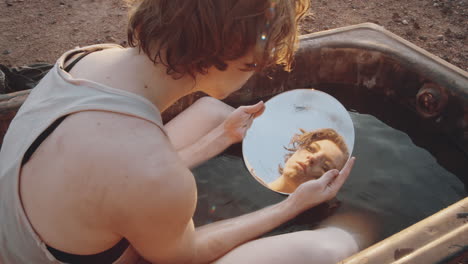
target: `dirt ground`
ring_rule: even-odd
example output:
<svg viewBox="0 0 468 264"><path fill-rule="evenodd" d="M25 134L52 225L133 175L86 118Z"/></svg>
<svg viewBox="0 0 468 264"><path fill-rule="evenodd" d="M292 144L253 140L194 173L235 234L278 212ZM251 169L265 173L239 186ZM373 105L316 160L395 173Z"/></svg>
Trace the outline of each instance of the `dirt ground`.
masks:
<svg viewBox="0 0 468 264"><path fill-rule="evenodd" d="M122 0L0 0L0 64L11 66L18 66L40 62L53 63L64 52L74 47L100 43L117 43L126 46L126 22L127 8ZM467 43L468 27L468 0L311 0L311 9L303 21L302 34L366 22L373 22L402 37L466 71L468 70L468 47Z"/></svg>

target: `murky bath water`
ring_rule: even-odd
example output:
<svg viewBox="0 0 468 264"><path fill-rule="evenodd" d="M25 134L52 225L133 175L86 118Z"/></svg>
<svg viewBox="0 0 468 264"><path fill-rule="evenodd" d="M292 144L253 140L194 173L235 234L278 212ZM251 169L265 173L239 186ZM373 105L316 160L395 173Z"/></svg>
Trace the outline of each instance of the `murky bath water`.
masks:
<svg viewBox="0 0 468 264"><path fill-rule="evenodd" d="M376 213L383 230L379 237L385 238L409 226L466 197L463 184L456 176L439 165L433 156L427 151L415 145L408 135L385 124L374 116L350 112L355 126L356 141L353 155L357 157L355 166L347 182L340 191L338 198L341 202ZM247 213L277 202L286 197L268 190L251 177L244 165L241 157L228 153L211 160L194 170L199 193L199 199L194 219L197 226ZM325 204L307 212L273 231L272 234L308 229L312 229L331 212Z"/></svg>

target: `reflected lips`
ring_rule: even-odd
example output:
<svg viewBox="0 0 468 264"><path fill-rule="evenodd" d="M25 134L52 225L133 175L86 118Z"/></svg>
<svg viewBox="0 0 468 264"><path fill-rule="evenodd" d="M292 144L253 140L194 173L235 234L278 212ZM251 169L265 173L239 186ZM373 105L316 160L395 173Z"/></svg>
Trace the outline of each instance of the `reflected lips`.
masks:
<svg viewBox="0 0 468 264"><path fill-rule="evenodd" d="M305 172L307 168L307 165L301 162L296 162L303 171Z"/></svg>

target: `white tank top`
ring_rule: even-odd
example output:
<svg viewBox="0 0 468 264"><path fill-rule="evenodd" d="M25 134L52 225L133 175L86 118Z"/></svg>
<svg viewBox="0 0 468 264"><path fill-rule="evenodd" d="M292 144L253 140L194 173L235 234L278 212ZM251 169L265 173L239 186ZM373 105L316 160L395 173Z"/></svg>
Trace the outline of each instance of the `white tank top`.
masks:
<svg viewBox="0 0 468 264"><path fill-rule="evenodd" d="M158 126L164 131L160 112L151 102L144 98L135 94L105 86L88 80L74 78L63 70L64 60L69 54L78 50L90 51L98 49L115 48L120 46L107 44L90 46L67 52L61 57L50 71L32 91L12 121L6 134L0 152L0 264L46 264L59 263L48 250L45 244L34 230L26 215L20 199L19 186L21 164L25 153L38 136L56 120L64 116L86 110L97 110L108 111L136 117L146 120ZM146 263L130 245L119 259L113 263L120 264Z"/></svg>

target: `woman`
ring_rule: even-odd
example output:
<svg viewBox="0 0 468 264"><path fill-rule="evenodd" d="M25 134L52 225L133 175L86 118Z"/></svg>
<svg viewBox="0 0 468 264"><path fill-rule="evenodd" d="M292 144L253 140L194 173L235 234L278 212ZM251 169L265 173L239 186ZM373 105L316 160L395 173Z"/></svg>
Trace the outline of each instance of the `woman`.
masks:
<svg viewBox="0 0 468 264"><path fill-rule="evenodd" d="M286 193L291 193L301 184L307 181L320 178L323 174L332 169L342 169L349 157L349 153L343 138L333 129L328 128L308 132L301 130L302 134L293 136L291 143L294 148L286 150L293 152L285 156L287 157L285 167L280 169L281 176L274 181L268 184L268 187L276 191Z"/></svg>
<svg viewBox="0 0 468 264"><path fill-rule="evenodd" d="M277 240L256 240L263 255L254 254L247 242L283 223L305 210L333 197L347 178L353 164L353 158L340 174L337 170L328 171L320 180L304 184L283 202L253 213L194 229L192 220L197 198L196 186L190 168L216 155L232 144L242 140L253 119L263 112L263 103L234 109L218 100L237 90L256 72L261 72L276 65L289 70L297 37L297 23L308 7L308 0L134 0L132 4L128 29L130 49L114 45L98 45L81 48L65 53L31 93L10 125L0 153L0 263L140 263L146 261L156 263L209 263L216 260L220 263L274 263L269 258L284 263L277 255ZM356 241L345 231L338 228L324 229L280 237L283 248L296 257L288 263L298 263L307 259L295 253L306 252L307 257L332 263L357 251ZM182 96L200 90L211 96L199 100L167 124L163 124L159 115ZM334 243L334 254L323 254L321 249ZM323 235L329 237L329 243L313 243ZM309 242L298 248L304 238Z"/></svg>

